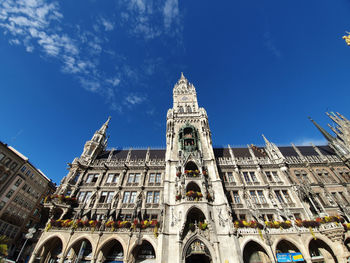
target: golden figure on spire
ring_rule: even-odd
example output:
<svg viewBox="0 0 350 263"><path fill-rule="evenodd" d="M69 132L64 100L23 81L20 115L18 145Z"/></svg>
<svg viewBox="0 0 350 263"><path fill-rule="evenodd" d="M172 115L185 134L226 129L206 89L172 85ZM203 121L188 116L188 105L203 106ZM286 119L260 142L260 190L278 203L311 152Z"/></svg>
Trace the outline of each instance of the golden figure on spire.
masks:
<svg viewBox="0 0 350 263"><path fill-rule="evenodd" d="M349 47L350 45L350 33L348 32L345 33L349 34L344 36L341 38L345 39L345 41Z"/></svg>

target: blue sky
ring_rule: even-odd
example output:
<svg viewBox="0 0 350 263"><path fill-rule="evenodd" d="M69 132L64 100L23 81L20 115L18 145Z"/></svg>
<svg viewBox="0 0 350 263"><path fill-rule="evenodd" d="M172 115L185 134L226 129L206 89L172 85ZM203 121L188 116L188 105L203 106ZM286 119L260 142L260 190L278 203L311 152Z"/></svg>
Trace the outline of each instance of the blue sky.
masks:
<svg viewBox="0 0 350 263"><path fill-rule="evenodd" d="M283 146L292 142L297 144L324 143L323 139L307 118L311 116L323 126L329 121L324 113L328 111L337 111L350 118L349 99L349 61L350 49L341 38L350 27L350 0L329 1L321 0L219 1L144 0L109 1L105 0L46 1L41 0L2 0L0 4L0 47L1 127L0 140L11 145L30 158L33 163L57 183L66 173L66 164L81 154L84 144L111 114L112 118L109 130L109 147L165 147L166 110L172 106L172 88L182 72L196 87L200 106L207 108L214 144L240 146L250 144L263 145L262 133L273 142Z"/></svg>

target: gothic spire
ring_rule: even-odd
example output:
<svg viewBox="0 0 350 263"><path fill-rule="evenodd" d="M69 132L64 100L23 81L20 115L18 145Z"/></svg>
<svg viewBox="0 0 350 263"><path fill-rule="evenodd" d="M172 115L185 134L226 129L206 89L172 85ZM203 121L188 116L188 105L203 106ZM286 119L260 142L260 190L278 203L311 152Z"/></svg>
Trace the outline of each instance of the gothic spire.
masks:
<svg viewBox="0 0 350 263"><path fill-rule="evenodd" d="M99 130L98 133L105 135L103 134L105 134L108 127L109 121L110 123L111 116L109 116L107 120L102 126Z"/></svg>
<svg viewBox="0 0 350 263"><path fill-rule="evenodd" d="M319 125L310 117L308 117L310 120L322 134L327 140L328 142L332 142L334 141L334 137L332 136L324 129Z"/></svg>

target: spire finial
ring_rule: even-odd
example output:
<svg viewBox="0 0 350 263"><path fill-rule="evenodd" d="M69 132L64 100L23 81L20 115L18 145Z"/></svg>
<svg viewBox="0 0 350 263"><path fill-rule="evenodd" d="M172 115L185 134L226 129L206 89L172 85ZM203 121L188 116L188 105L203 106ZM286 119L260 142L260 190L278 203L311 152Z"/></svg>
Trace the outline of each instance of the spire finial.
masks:
<svg viewBox="0 0 350 263"><path fill-rule="evenodd" d="M104 134L105 134L106 131L108 127L111 117L110 115L107 120L102 126L99 131L99 133Z"/></svg>
<svg viewBox="0 0 350 263"><path fill-rule="evenodd" d="M180 79L185 79L183 72L181 72L181 76Z"/></svg>
<svg viewBox="0 0 350 263"><path fill-rule="evenodd" d="M264 135L263 133L262 136L266 144L270 143L269 142L265 136Z"/></svg>
<svg viewBox="0 0 350 263"><path fill-rule="evenodd" d="M327 141L332 142L334 139L330 134L319 125L310 117L308 117L310 120L322 134L327 140Z"/></svg>

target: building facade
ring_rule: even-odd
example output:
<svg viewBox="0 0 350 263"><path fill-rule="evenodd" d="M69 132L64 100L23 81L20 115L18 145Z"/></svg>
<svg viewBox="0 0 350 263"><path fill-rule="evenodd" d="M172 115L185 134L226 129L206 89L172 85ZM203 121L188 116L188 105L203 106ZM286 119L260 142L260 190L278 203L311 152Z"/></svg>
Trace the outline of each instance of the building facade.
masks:
<svg viewBox="0 0 350 263"><path fill-rule="evenodd" d="M34 250L30 262L176 262L180 263L201 262L279 262L282 255L307 262L346 262L350 256L350 234L347 230L350 217L350 122L339 114L328 115L337 124L336 137L332 136L314 122L316 126L329 142L327 146L296 146L278 147L263 136L265 147L248 146L244 148L213 148L207 113L204 108L198 106L195 87L182 75L173 88L173 107L167 111L166 149L125 150L107 149L106 133L110 119L101 127L85 145L83 153L70 164L69 173L62 180L56 192L45 204L51 210L51 218Z"/></svg>
<svg viewBox="0 0 350 263"><path fill-rule="evenodd" d="M14 258L19 252L22 246L24 240L24 236L27 232L29 228L38 226L43 219L43 198L56 190L55 185L40 170L33 166L25 156L12 147L0 142L0 235L4 235L8 237L9 241L9 254L10 258ZM29 247L33 240L28 245Z"/></svg>

